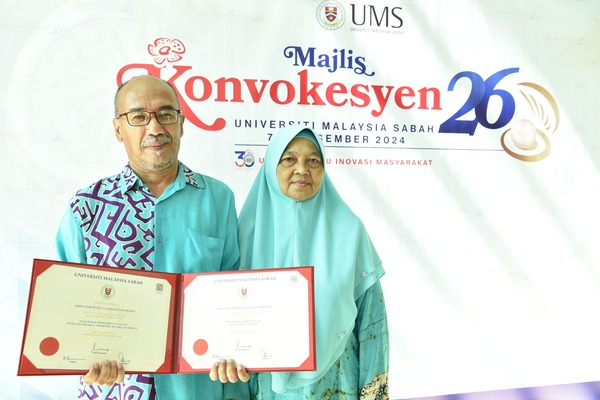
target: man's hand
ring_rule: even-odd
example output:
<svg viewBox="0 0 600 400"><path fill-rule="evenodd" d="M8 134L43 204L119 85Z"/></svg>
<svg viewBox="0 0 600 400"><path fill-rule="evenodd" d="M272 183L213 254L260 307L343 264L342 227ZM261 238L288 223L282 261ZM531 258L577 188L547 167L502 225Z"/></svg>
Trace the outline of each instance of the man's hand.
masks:
<svg viewBox="0 0 600 400"><path fill-rule="evenodd" d="M226 360L222 359L214 364L211 370L209 375L211 380L215 381L219 380L223 383L229 382L234 383L239 380L243 382L248 382L250 378L250 374L248 373L243 365L237 363L235 360L231 359Z"/></svg>
<svg viewBox="0 0 600 400"><path fill-rule="evenodd" d="M104 385L111 386L115 383L119 383L123 382L125 373L123 364L115 360L105 360L101 363L95 362L87 374L82 377L84 384L89 385L93 383L100 385Z"/></svg>

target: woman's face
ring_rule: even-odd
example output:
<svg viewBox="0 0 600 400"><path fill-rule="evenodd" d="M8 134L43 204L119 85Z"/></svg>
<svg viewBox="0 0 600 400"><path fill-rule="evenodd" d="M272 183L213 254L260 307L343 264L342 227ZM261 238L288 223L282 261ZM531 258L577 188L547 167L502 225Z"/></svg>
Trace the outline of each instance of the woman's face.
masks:
<svg viewBox="0 0 600 400"><path fill-rule="evenodd" d="M308 199L317 193L321 185L324 172L323 160L320 152L316 145L310 140L306 138L300 137L292 140L285 149L279 161L276 172L279 186L283 194L297 201L302 201Z"/></svg>

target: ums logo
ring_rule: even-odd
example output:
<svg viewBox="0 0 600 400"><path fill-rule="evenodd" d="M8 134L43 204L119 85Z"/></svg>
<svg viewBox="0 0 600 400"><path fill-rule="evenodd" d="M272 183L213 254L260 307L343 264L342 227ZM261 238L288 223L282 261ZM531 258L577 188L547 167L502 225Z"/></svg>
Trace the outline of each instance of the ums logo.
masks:
<svg viewBox="0 0 600 400"><path fill-rule="evenodd" d="M336 30L342 27L344 24L346 17L345 9L339 2L331 0L326 0L321 2L317 8L316 14L317 20L321 26L325 29L330 30Z"/></svg>
<svg viewBox="0 0 600 400"><path fill-rule="evenodd" d="M102 287L101 292L101 297L105 299L110 299L114 297L115 295L115 290L113 286L109 285L106 285Z"/></svg>

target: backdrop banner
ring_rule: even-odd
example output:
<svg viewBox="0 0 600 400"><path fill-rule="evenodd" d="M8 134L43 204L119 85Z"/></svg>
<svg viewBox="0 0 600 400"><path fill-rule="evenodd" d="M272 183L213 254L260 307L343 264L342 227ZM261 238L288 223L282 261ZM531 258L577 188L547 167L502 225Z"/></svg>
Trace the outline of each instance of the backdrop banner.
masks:
<svg viewBox="0 0 600 400"><path fill-rule="evenodd" d="M595 232L600 224L600 135L596 132L600 110L600 2L593 0L536 2L453 0L385 0L381 1L291 0L238 1L34 0L3 2L0 29L5 51L0 68L0 158L5 175L0 184L0 252L4 266L0 271L1 314L0 347L6 361L0 368L1 398L71 399L77 391L75 377L16 377L33 258L56 259L53 238L72 194L102 177L118 173L126 163L126 151L115 139L112 127L116 86L134 76L147 73L169 80L178 91L186 119L180 159L193 169L224 181L235 191L238 212L263 161L271 135L291 123L315 128L326 146L326 168L341 195L365 223L387 270L382 282L387 304L390 334L390 398L445 400L597 400L600 396L598 305L600 301L600 247Z"/></svg>

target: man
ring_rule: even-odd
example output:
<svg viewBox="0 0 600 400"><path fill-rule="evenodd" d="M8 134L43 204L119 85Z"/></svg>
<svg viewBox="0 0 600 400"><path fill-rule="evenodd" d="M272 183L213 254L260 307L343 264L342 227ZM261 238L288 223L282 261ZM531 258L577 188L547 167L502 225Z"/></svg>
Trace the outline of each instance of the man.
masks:
<svg viewBox="0 0 600 400"><path fill-rule="evenodd" d="M115 95L115 116L113 123L116 139L124 144L129 162L120 174L105 178L78 192L71 200L59 228L56 240L59 258L65 261L125 268L133 268L165 272L188 273L236 269L239 262L239 251L237 238L237 218L233 193L223 182L192 171L178 160L178 156L185 118L179 110L179 101L175 89L164 80L151 76L139 76L120 86ZM188 374L126 375L122 364L113 359L92 365L89 372L80 380L79 399L156 399L162 400L181 399L247 399L247 382L249 377L244 368L231 360L216 363L210 374Z"/></svg>

